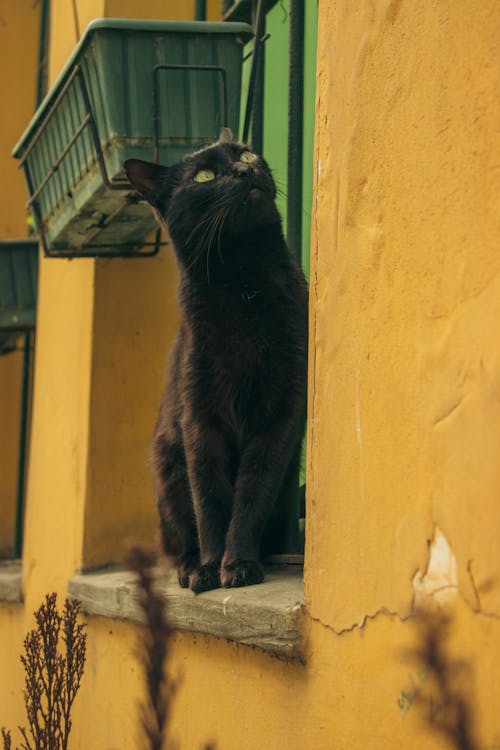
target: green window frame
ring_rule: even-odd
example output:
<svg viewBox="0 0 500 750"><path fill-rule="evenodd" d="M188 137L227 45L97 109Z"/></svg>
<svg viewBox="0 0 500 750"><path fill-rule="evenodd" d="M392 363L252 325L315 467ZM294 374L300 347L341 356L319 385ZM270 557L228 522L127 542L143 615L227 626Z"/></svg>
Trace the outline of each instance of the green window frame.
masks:
<svg viewBox="0 0 500 750"><path fill-rule="evenodd" d="M289 246L300 262L307 279L309 278L309 255L313 185L313 148L314 138L316 58L318 3L312 2L304 3L300 0L261 0L264 4L265 14L261 26L260 38L264 40L260 50L260 59L256 76L249 141L257 152L263 153L271 167L279 190L277 202L283 221ZM305 438L296 496L290 499L290 532L287 536L286 549L278 550L272 560L296 563L303 562L305 517ZM222 2L223 19L229 21L244 21L256 28L259 0L239 0L233 2ZM242 92L241 131L242 136L252 59L252 42L245 49Z"/></svg>
<svg viewBox="0 0 500 750"><path fill-rule="evenodd" d="M22 240L0 241L0 356L12 356L17 352L22 351L22 360L19 402L20 419L17 435L12 438L18 441L17 475L16 496L5 500L14 504L12 539L12 557L19 558L22 552L24 505L26 478L26 466L29 441L34 359L38 270L38 243L36 239L24 239Z"/></svg>

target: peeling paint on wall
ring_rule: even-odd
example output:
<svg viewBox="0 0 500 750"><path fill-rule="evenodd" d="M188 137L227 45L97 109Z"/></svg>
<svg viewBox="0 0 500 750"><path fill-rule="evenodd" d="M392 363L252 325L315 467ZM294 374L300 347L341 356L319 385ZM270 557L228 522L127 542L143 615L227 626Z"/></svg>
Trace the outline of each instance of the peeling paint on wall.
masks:
<svg viewBox="0 0 500 750"><path fill-rule="evenodd" d="M415 593L414 608L418 609L426 604L426 600L431 596L438 603L443 604L455 599L458 589L457 562L446 538L437 525L430 546L428 567L423 574L419 570L415 575L412 582Z"/></svg>

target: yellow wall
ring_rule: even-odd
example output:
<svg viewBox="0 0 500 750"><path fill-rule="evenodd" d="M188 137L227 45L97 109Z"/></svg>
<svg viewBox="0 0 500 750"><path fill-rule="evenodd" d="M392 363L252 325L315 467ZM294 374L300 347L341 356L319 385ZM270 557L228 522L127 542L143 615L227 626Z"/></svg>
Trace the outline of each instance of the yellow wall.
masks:
<svg viewBox="0 0 500 750"><path fill-rule="evenodd" d="M22 367L23 352L19 350L0 357L0 425L1 444L0 457L0 516L2 520L0 526L0 559L12 556L13 551L15 528L15 514L18 474L19 434Z"/></svg>
<svg viewBox="0 0 500 750"><path fill-rule="evenodd" d="M38 49L39 10L38 3L3 1L0 13L0 112L2 113L0 127L0 165L2 180L0 191L1 200L0 211L0 239L24 238L27 233L26 193L23 175L16 161L12 159L11 152L22 130L33 114L36 102L36 77Z"/></svg>
<svg viewBox="0 0 500 750"><path fill-rule="evenodd" d="M22 173L11 156L11 152L25 123L29 120L35 108L39 15L39 8L30 3L4 2L0 11L0 170L1 177L0 198L0 241L27 237L26 191ZM14 520L18 474L19 428L22 366L22 354L21 351L0 357L0 518L0 558L12 556L14 539Z"/></svg>
<svg viewBox="0 0 500 750"><path fill-rule="evenodd" d="M350 0L322 0L319 10L315 175L311 261L311 348L304 632L304 664L282 662L248 648L201 636L176 635L171 664L172 674L181 677L173 708L172 731L183 750L193 750L210 739L219 750L435 749L449 746L421 720L426 707L414 704L403 719L398 702L424 664L413 650L419 638L411 612L433 586L447 594L454 618L449 651L470 664L464 683L474 704L482 749L500 747L498 664L500 660L499 502L500 403L498 207L499 175L495 172L498 60L496 0L471 5L463 0L375 0L352 7ZM0 605L0 673L11 676L0 688L0 724L22 721L20 671L15 659L31 614L47 590L65 591L67 580L77 568L117 558L135 527L143 538L153 535L150 489L144 464L166 353L175 325L173 263L165 250L153 261L43 261L24 568L25 608ZM76 750L138 748L133 716L141 685L133 652L141 631L128 624L90 618L87 672L75 708L72 747ZM72 46L58 24L71 3L58 0L51 55L52 79ZM95 13L95 3L79 1L82 19Z"/></svg>
<svg viewBox="0 0 500 750"><path fill-rule="evenodd" d="M457 573L442 585L458 585L456 651L474 665L468 689L475 699L484 748L500 742L500 723L494 705L500 690L495 665L500 655L500 596L498 531L500 527L500 357L498 330L500 315L500 257L498 253L498 86L498 4L490 0L480 3L395 0L359 4L355 14L349 1L320 3L316 143L317 179L311 277L312 297L307 551L306 560L307 607L311 618L329 631L344 659L351 651L348 643L365 636L360 662L353 652L348 694L358 698L363 727L357 729L352 715L341 710L331 731L331 741L342 729L355 735L356 742L340 741L338 747L386 746L368 743L369 733L382 732L388 747L420 746L415 723L398 721L395 699L397 662L403 689L408 669L391 633L412 612L415 573L427 570L429 541L438 528L450 547L441 554L443 565L456 561ZM382 627L387 639L380 653L373 652ZM373 685L364 662L368 658L378 672ZM362 686L354 685L358 673L365 674Z"/></svg>
<svg viewBox="0 0 500 750"><path fill-rule="evenodd" d="M27 198L23 177L11 155L11 151L35 107L36 73L38 45L39 4L14 0L3 0L0 10L0 147L0 241L25 237L27 233L25 202ZM0 558L13 554L14 514L17 485L19 434L19 417L22 370L22 351L0 357ZM19 656L25 624L23 609L19 606L0 604L0 674L4 676L0 697L0 725L21 720L19 693L23 678Z"/></svg>
<svg viewBox="0 0 500 750"><path fill-rule="evenodd" d="M492 575L499 562L496 532L499 528L500 430L498 321L500 309L500 256L498 252L498 174L495 170L495 125L498 121L496 39L497 3L484 1L472 9L467 2L427 2L416 5L409 2L376 3L353 15L347 3L326 3L323 7L325 24L336 33L331 43L321 38L318 79L316 233L313 241L315 329L315 365L311 373L311 476L314 496L330 498L312 506L314 534L307 549L311 572L308 578L311 610L339 630L384 606L406 616L411 605L411 576L425 565L427 546L435 524L443 531L456 557L462 594L473 604L468 561L478 587ZM327 582L328 595L315 596L312 573L327 556L337 572ZM493 586L483 600L486 610L500 610L500 585ZM346 601L354 574L358 583ZM343 601L332 613L331 601Z"/></svg>

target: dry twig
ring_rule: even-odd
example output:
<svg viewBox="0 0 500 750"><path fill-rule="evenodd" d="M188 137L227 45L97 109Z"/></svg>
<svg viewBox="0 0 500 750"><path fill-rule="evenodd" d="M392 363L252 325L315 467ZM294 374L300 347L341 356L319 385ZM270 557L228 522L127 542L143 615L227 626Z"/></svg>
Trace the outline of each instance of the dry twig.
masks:
<svg viewBox="0 0 500 750"><path fill-rule="evenodd" d="M146 738L146 750L175 749L172 743L165 745L168 729L172 699L176 689L176 683L169 677L166 669L173 630L167 619L167 599L154 588L154 568L158 562L155 554L137 546L130 550L127 562L130 569L138 575L139 601L146 620L146 630L140 655L146 677L147 698L140 710L141 727ZM206 744L201 750L215 750L215 744Z"/></svg>
<svg viewBox="0 0 500 750"><path fill-rule="evenodd" d="M128 556L128 566L137 574L140 597L140 604L145 615L146 629L140 656L144 668L147 692L147 700L141 707L141 726L147 741L147 750L160 750L166 733L171 700L175 690L175 684L166 677L165 664L169 651L169 641L172 632L166 617L165 599L154 588L153 570L156 563L156 555L136 546L131 549Z"/></svg>
<svg viewBox="0 0 500 750"><path fill-rule="evenodd" d="M85 665L86 645L85 625L77 622L81 604L75 600L66 599L62 616L57 609L57 594L47 594L45 601L35 613L36 627L28 633L24 641L24 654L20 656L25 672L25 687L23 692L28 723L28 727L19 727L23 739L20 750L67 750L68 740L71 727L71 709L79 688ZM11 736L9 731L2 729L3 750L11 750Z"/></svg>

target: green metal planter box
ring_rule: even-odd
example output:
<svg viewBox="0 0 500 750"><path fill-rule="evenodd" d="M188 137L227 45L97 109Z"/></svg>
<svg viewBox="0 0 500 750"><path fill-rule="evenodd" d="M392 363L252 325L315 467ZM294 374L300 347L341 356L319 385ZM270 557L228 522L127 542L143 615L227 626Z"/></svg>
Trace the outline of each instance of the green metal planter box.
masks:
<svg viewBox="0 0 500 750"><path fill-rule="evenodd" d="M23 239L0 243L0 354L11 350L19 332L34 329L36 322L37 283L38 271L38 244L36 240Z"/></svg>
<svg viewBox="0 0 500 750"><path fill-rule="evenodd" d="M150 254L158 249L141 251L141 243L155 225L151 211L131 189L122 166L127 158L136 158L168 164L215 139L224 125L238 131L243 45L253 36L251 26L237 23L136 21L107 19L91 22L53 87L39 108L13 152L24 168L33 213L44 251L59 257Z"/></svg>

